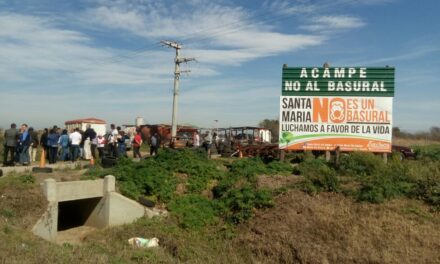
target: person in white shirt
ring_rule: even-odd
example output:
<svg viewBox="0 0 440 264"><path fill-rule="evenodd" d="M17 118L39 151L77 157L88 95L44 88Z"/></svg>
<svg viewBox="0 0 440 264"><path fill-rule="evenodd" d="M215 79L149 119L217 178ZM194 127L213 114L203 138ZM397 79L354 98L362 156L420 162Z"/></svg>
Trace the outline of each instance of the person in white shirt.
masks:
<svg viewBox="0 0 440 264"><path fill-rule="evenodd" d="M193 144L194 148L199 148L200 146L200 137L197 131L195 131L193 138Z"/></svg>
<svg viewBox="0 0 440 264"><path fill-rule="evenodd" d="M81 142L82 138L81 134L79 133L79 129L77 128L75 128L74 132L70 134L69 138L71 145L71 158L72 162L74 162L78 159L79 151L79 146Z"/></svg>
<svg viewBox="0 0 440 264"><path fill-rule="evenodd" d="M97 143L97 147L99 156L99 158L103 158L104 154L105 140L105 139L102 135L98 135L96 138Z"/></svg>
<svg viewBox="0 0 440 264"><path fill-rule="evenodd" d="M118 130L116 128L115 124L111 124L111 132L109 142L110 152L114 157L118 157L119 155L118 150L117 141L119 134Z"/></svg>

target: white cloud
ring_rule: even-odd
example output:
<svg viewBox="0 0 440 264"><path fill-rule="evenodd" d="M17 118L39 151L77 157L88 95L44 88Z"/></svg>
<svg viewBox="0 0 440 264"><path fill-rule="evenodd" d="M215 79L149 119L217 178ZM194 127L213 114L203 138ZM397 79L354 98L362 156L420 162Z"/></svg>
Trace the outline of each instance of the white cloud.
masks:
<svg viewBox="0 0 440 264"><path fill-rule="evenodd" d="M160 5L153 5L149 3L142 3L130 8L125 5L117 4L110 4L87 10L80 18L82 22L100 26L105 29L118 29L146 39L154 39L169 38L182 40L190 49L188 53L197 51L196 57L203 63L226 65L239 65L247 61L259 58L297 50L322 43L324 39L316 35L289 34L276 32L269 26L262 22L255 20L242 7L232 7L204 1L200 4L194 5L190 11L183 12L179 9Z"/></svg>
<svg viewBox="0 0 440 264"><path fill-rule="evenodd" d="M317 17L311 20L311 24L301 26L301 28L315 32L324 32L328 33L336 31L353 29L362 27L366 25L361 19L356 17L350 16L320 16L322 17Z"/></svg>
<svg viewBox="0 0 440 264"><path fill-rule="evenodd" d="M0 62L0 77L3 82L30 82L39 81L50 78L50 82L56 81L64 83L68 80L73 80L83 84L123 84L162 83L171 78L172 64L172 54L165 50L161 51L146 51L138 54L128 60L117 61L129 51L94 46L94 39L78 31L64 29L53 19L7 13L0 13ZM197 73L202 76L215 74L214 69Z"/></svg>
<svg viewBox="0 0 440 264"><path fill-rule="evenodd" d="M269 10L269 11L284 15L298 15L302 14L307 15L312 13L316 14L329 12L349 6L353 7L373 5L381 5L391 3L397 0L298 0L294 1L286 0L266 0L263 4L264 8Z"/></svg>

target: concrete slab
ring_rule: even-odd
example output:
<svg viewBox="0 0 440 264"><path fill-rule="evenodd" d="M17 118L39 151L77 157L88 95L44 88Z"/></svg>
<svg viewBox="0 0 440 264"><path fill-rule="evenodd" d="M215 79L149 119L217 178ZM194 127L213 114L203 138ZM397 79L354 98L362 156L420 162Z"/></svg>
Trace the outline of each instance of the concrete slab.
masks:
<svg viewBox="0 0 440 264"><path fill-rule="evenodd" d="M96 180L73 181L65 182L56 182L56 200L59 202L84 199L99 197L104 197L104 179L98 179Z"/></svg>
<svg viewBox="0 0 440 264"><path fill-rule="evenodd" d="M106 208L108 212L108 225L112 226L124 224L131 223L145 215L145 207L134 201L116 192L112 192L108 194L108 198Z"/></svg>
<svg viewBox="0 0 440 264"><path fill-rule="evenodd" d="M87 161L78 161L74 163L70 162L59 162L55 164L50 164L46 165L46 167L51 168L55 170L71 169L75 169L79 167L81 168L84 166L89 164L89 162ZM0 167L0 169L4 172L2 173L6 176L11 173L15 172L16 173L24 173L31 172L33 167L38 167L38 163L34 163L29 166L21 166L19 165L11 167Z"/></svg>

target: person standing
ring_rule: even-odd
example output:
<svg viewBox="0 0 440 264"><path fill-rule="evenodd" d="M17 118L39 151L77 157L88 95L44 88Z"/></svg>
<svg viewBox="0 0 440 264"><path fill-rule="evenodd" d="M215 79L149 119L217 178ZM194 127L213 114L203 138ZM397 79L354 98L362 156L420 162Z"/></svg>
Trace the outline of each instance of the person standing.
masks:
<svg viewBox="0 0 440 264"><path fill-rule="evenodd" d="M99 158L103 158L104 156L104 150L106 142L105 138L101 135L98 135L96 139L97 143L97 147L99 156Z"/></svg>
<svg viewBox="0 0 440 264"><path fill-rule="evenodd" d="M21 134L19 140L19 152L18 150L19 156L19 163L26 166L29 165L30 161L29 152L29 147L31 143L31 136L29 133L27 124L22 124L21 129Z"/></svg>
<svg viewBox="0 0 440 264"><path fill-rule="evenodd" d="M78 131L80 133L81 137L81 141L79 145L79 158L81 159L85 159L84 143L85 143L84 131L82 129Z"/></svg>
<svg viewBox="0 0 440 264"><path fill-rule="evenodd" d="M84 158L87 160L89 160L93 158L91 157L95 158L94 155L92 157L92 150L91 148L92 142L96 137L96 133L89 123L88 125L87 123L86 130L84 133ZM96 144L95 147L96 149Z"/></svg>
<svg viewBox="0 0 440 264"><path fill-rule="evenodd" d="M119 156L122 156L127 157L126 150L126 143L127 135L126 137L125 132L119 129L119 134L117 142L118 142L118 152Z"/></svg>
<svg viewBox="0 0 440 264"><path fill-rule="evenodd" d="M142 139L141 135L140 130L135 131L137 132L135 136L134 137L132 147L133 145L133 157L136 158L136 157L141 158L140 148L142 144Z"/></svg>
<svg viewBox="0 0 440 264"><path fill-rule="evenodd" d="M14 164L14 157L16 150L19 133L16 127L16 123L12 123L10 127L10 129L7 129L4 134L5 143L4 144L4 150L3 165L5 166ZM9 161L7 160L8 156L8 154L10 155L10 159Z"/></svg>
<svg viewBox="0 0 440 264"><path fill-rule="evenodd" d="M61 161L65 161L69 160L69 136L66 129L65 128L62 132L62 134L59 139L59 144L61 147L61 152L60 159Z"/></svg>
<svg viewBox="0 0 440 264"><path fill-rule="evenodd" d="M37 151L39 144L39 140L37 131L34 131L33 127L30 127L29 129L29 133L31 137L32 141L30 146L29 149L29 153L31 163L36 161L36 157Z"/></svg>
<svg viewBox="0 0 440 264"><path fill-rule="evenodd" d="M198 133L198 131L195 131L193 138L193 147L196 149L200 147L200 137Z"/></svg>
<svg viewBox="0 0 440 264"><path fill-rule="evenodd" d="M117 129L116 128L115 124L111 124L111 130L108 145L109 143L110 152L112 156L117 158L119 156L118 153L117 141L119 136L119 133Z"/></svg>
<svg viewBox="0 0 440 264"><path fill-rule="evenodd" d="M48 128L45 128L43 133L40 138L40 143L42 147L46 154L46 158L48 154L47 148L48 132Z"/></svg>
<svg viewBox="0 0 440 264"><path fill-rule="evenodd" d="M158 155L157 154L159 143L158 135L159 134L155 133L151 136L150 143L150 156Z"/></svg>
<svg viewBox="0 0 440 264"><path fill-rule="evenodd" d="M203 145L208 155L208 157L211 157L211 152L212 138L211 131L207 131L204 138L204 142Z"/></svg>
<svg viewBox="0 0 440 264"><path fill-rule="evenodd" d="M78 128L75 128L74 132L70 134L69 138L71 145L71 161L74 162L78 159L79 152L80 146L82 139L82 137L80 133Z"/></svg>
<svg viewBox="0 0 440 264"><path fill-rule="evenodd" d="M47 144L49 155L49 164L55 164L57 160L58 149L59 135L55 129L51 129L49 133L48 138Z"/></svg>

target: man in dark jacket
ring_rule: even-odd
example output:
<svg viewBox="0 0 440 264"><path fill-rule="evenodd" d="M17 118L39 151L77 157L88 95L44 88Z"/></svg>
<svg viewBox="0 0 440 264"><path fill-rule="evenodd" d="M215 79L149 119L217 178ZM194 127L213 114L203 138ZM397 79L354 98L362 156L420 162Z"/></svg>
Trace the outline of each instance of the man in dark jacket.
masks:
<svg viewBox="0 0 440 264"><path fill-rule="evenodd" d="M31 144L29 148L29 153L31 163L36 161L36 157L37 151L39 144L38 132L33 129L33 127L30 127L29 129L29 133L31 137Z"/></svg>
<svg viewBox="0 0 440 264"><path fill-rule="evenodd" d="M11 124L10 129L7 129L4 134L5 143L4 144L4 153L3 164L4 166L9 165L13 165L14 161L14 157L16 150L17 143L19 134L15 123ZM10 154L10 158L9 162L7 159L9 153Z"/></svg>

